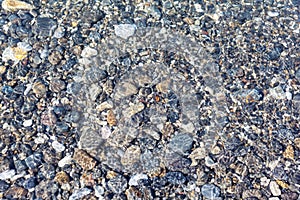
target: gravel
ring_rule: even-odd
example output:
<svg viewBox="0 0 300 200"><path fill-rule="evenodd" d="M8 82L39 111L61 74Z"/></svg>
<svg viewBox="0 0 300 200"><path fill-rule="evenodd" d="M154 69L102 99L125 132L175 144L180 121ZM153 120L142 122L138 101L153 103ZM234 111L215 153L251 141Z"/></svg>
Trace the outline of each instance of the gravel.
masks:
<svg viewBox="0 0 300 200"><path fill-rule="evenodd" d="M288 1L275 0L265 1L186 1L168 0L147 2L110 0L98 1L35 1L1 0L0 35L0 199L189 199L273 199L295 200L300 198L299 156L300 152L300 117L299 0Z"/></svg>

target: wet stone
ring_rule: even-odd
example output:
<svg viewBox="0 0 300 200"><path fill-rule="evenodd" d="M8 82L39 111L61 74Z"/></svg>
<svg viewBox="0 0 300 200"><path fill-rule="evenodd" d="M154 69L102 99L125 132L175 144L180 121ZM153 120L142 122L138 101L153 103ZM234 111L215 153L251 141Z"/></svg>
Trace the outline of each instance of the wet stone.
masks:
<svg viewBox="0 0 300 200"><path fill-rule="evenodd" d="M10 186L6 181L2 180L0 180L0 192L5 192Z"/></svg>
<svg viewBox="0 0 300 200"><path fill-rule="evenodd" d="M117 194L119 194L125 191L127 187L127 181L124 176L119 175L109 180L107 183L108 188L113 192Z"/></svg>
<svg viewBox="0 0 300 200"><path fill-rule="evenodd" d="M36 21L36 25L35 29L36 33L40 35L41 36L51 36L53 33L55 29L57 24L56 20L48 17L38 17Z"/></svg>
<svg viewBox="0 0 300 200"><path fill-rule="evenodd" d="M176 185L184 184L186 180L186 178L183 173L179 172L168 172L165 177L169 183Z"/></svg>
<svg viewBox="0 0 300 200"><path fill-rule="evenodd" d="M31 169L33 169L39 166L42 162L42 157L43 157L41 153L35 153L32 155L28 156L25 160L27 166Z"/></svg>
<svg viewBox="0 0 300 200"><path fill-rule="evenodd" d="M220 188L216 186L213 184L206 184L201 187L201 192L204 197L209 199L213 199L219 197L221 193Z"/></svg>
<svg viewBox="0 0 300 200"><path fill-rule="evenodd" d="M33 177L26 179L23 183L23 187L26 189L30 189L34 188L37 184L37 179L34 177Z"/></svg>
<svg viewBox="0 0 300 200"><path fill-rule="evenodd" d="M188 151L192 148L193 139L191 135L181 133L183 134L178 134L172 137L170 142L168 146L172 151L177 152L181 154L183 154Z"/></svg>
<svg viewBox="0 0 300 200"><path fill-rule="evenodd" d="M93 169L96 165L97 162L90 156L84 151L82 150L77 149L74 154L73 159L85 170L89 170Z"/></svg>

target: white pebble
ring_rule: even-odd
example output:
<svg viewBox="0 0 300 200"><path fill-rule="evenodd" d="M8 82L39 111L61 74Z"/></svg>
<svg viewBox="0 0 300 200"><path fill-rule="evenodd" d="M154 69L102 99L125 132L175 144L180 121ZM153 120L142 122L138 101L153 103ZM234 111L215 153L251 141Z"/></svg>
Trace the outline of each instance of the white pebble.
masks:
<svg viewBox="0 0 300 200"><path fill-rule="evenodd" d="M72 161L73 160L71 155L66 155L65 157L58 162L58 166L62 168L63 167L66 165L70 165Z"/></svg>
<svg viewBox="0 0 300 200"><path fill-rule="evenodd" d="M28 119L30 120L25 120L23 123L24 128L25 127L29 127L32 126L33 123L32 119Z"/></svg>
<svg viewBox="0 0 300 200"><path fill-rule="evenodd" d="M273 17L275 17L279 15L279 13L275 11L273 12L274 11L269 11L267 12L268 16Z"/></svg>
<svg viewBox="0 0 300 200"><path fill-rule="evenodd" d="M65 146L57 141L53 141L52 143L52 147L54 148L56 152L63 152L65 150Z"/></svg>
<svg viewBox="0 0 300 200"><path fill-rule="evenodd" d="M135 25L131 24L118 24L120 25L115 25L115 34L120 37L124 39L126 39L133 35L134 35L134 34L136 27Z"/></svg>
<svg viewBox="0 0 300 200"><path fill-rule="evenodd" d="M129 181L129 185L132 186L138 186L138 181L142 179L148 179L147 175L145 174L137 174L133 176L132 176Z"/></svg>
<svg viewBox="0 0 300 200"><path fill-rule="evenodd" d="M288 91L286 91L286 96L288 100L292 100L292 93Z"/></svg>
<svg viewBox="0 0 300 200"><path fill-rule="evenodd" d="M104 194L104 188L102 186L96 185L94 187L95 192L95 196L99 198L103 196L102 195Z"/></svg>
<svg viewBox="0 0 300 200"><path fill-rule="evenodd" d="M10 179L16 174L15 170L5 170L7 171L2 171L4 172L0 173L0 180L6 180Z"/></svg>
<svg viewBox="0 0 300 200"><path fill-rule="evenodd" d="M81 56L86 58L89 57L95 56L99 53L98 52L97 50L92 48L88 46L84 48L81 54Z"/></svg>
<svg viewBox="0 0 300 200"><path fill-rule="evenodd" d="M281 195L281 191L278 184L274 181L271 181L269 185L270 189L271 192L273 196L280 196Z"/></svg>

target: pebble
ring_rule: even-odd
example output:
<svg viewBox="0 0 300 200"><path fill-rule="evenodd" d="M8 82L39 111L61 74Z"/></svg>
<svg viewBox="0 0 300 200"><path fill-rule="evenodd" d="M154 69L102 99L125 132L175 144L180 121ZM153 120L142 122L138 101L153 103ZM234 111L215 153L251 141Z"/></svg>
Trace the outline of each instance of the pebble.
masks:
<svg viewBox="0 0 300 200"><path fill-rule="evenodd" d="M120 37L124 39L128 39L130 36L134 35L136 28L137 27L133 24L118 24L120 25L115 25L115 34Z"/></svg>
<svg viewBox="0 0 300 200"><path fill-rule="evenodd" d="M280 196L281 195L281 191L278 184L277 185L276 181L271 181L269 185L270 190L273 196Z"/></svg>
<svg viewBox="0 0 300 200"><path fill-rule="evenodd" d="M69 196L69 200L79 200L84 198L82 197L84 197L92 192L91 189L86 188L82 188L80 189L79 189L72 193L70 197Z"/></svg>
<svg viewBox="0 0 300 200"><path fill-rule="evenodd" d="M0 173L0 180L8 180L12 178L16 173L16 171L12 169L11 170L7 170Z"/></svg>
<svg viewBox="0 0 300 200"><path fill-rule="evenodd" d="M43 95L44 97L47 91L47 89L45 85L46 84L41 83L43 82L38 81L37 83L36 81L33 85L32 89L34 94L39 98L43 97Z"/></svg>
<svg viewBox="0 0 300 200"><path fill-rule="evenodd" d="M285 158L289 159L294 160L294 147L292 145L288 145L286 148L286 149L283 153L284 158Z"/></svg>
<svg viewBox="0 0 300 200"><path fill-rule="evenodd" d="M58 65L62 59L63 58L62 54L58 51L55 51L51 52L48 58L48 61L53 65Z"/></svg>
<svg viewBox="0 0 300 200"><path fill-rule="evenodd" d="M96 166L97 162L89 155L84 151L79 149L76 149L74 155L73 154L73 159L85 170L91 170Z"/></svg>
<svg viewBox="0 0 300 200"><path fill-rule="evenodd" d="M23 186L24 188L29 190L30 189L34 188L37 184L37 179L35 177L31 177L27 179L23 182Z"/></svg>
<svg viewBox="0 0 300 200"><path fill-rule="evenodd" d="M56 20L49 17L39 17L36 19L36 23L35 30L37 34L43 37L51 36L56 28L57 24L57 22Z"/></svg>
<svg viewBox="0 0 300 200"><path fill-rule="evenodd" d="M52 146L55 150L55 151L59 153L64 151L65 150L65 146L57 141L56 140L52 142Z"/></svg>
<svg viewBox="0 0 300 200"><path fill-rule="evenodd" d="M25 158L25 162L27 166L31 169L33 169L39 166L42 162L42 157L43 157L41 153L33 153L35 154L28 156L29 157Z"/></svg>
<svg viewBox="0 0 300 200"><path fill-rule="evenodd" d="M17 62L18 62L22 60L27 57L27 53L32 50L32 47L27 43L23 42L19 42L18 44L17 42L17 47L8 47L3 51L2 56L2 60L5 61L11 60Z"/></svg>
<svg viewBox="0 0 300 200"><path fill-rule="evenodd" d="M220 188L213 184L206 184L201 187L201 192L204 197L210 199L214 199L219 197L221 193Z"/></svg>
<svg viewBox="0 0 300 200"><path fill-rule="evenodd" d="M102 196L103 195L105 190L104 189L103 187L99 185L96 185L93 187L95 191L95 196L99 198L100 200Z"/></svg>
<svg viewBox="0 0 300 200"><path fill-rule="evenodd" d="M73 159L71 155L66 155L65 157L61 159L58 163L58 166L62 168L67 165L70 165L71 164Z"/></svg>
<svg viewBox="0 0 300 200"><path fill-rule="evenodd" d="M169 144L169 148L173 150L173 151L178 153L183 154L192 148L193 139L191 135L189 134L185 134L181 133L181 134L174 135L171 139Z"/></svg>
<svg viewBox="0 0 300 200"><path fill-rule="evenodd" d="M113 192L117 194L119 194L125 191L127 187L127 180L121 175L119 175L109 180L107 183L108 188Z"/></svg>
<svg viewBox="0 0 300 200"><path fill-rule="evenodd" d="M95 49L88 46L84 48L81 53L81 56L87 58L95 56L98 54L98 51Z"/></svg>
<svg viewBox="0 0 300 200"><path fill-rule="evenodd" d="M23 1L15 0L4 0L2 3L2 8L7 11L13 12L19 10L32 10L34 7L30 4Z"/></svg>
<svg viewBox="0 0 300 200"><path fill-rule="evenodd" d="M2 180L0 180L0 193L5 192L10 186L6 181Z"/></svg>
<svg viewBox="0 0 300 200"><path fill-rule="evenodd" d="M32 126L33 122L32 119L27 119L29 120L25 120L23 123L23 124L24 127L28 127Z"/></svg>
<svg viewBox="0 0 300 200"><path fill-rule="evenodd" d="M129 181L129 186L137 186L139 185L138 181L139 183L139 180L143 179L147 180L148 178L149 177L145 174L137 174L133 176L132 176Z"/></svg>
<svg viewBox="0 0 300 200"><path fill-rule="evenodd" d="M165 177L169 183L176 185L180 185L185 183L186 182L186 178L183 173L179 172L168 172Z"/></svg>
<svg viewBox="0 0 300 200"><path fill-rule="evenodd" d="M68 183L69 183L70 179L67 173L63 171L61 171L57 173L54 179L56 181L61 185Z"/></svg>

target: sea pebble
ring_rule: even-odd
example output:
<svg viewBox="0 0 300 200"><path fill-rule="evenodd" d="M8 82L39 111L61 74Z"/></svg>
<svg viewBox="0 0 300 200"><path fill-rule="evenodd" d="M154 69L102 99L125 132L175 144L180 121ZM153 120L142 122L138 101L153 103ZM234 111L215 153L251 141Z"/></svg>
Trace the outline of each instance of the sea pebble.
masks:
<svg viewBox="0 0 300 200"><path fill-rule="evenodd" d="M278 184L277 185L276 181L271 181L269 185L270 190L274 197L275 196L280 196L281 195L281 191Z"/></svg>
<svg viewBox="0 0 300 200"><path fill-rule="evenodd" d="M91 193L91 189L86 188L82 188L78 190L77 190L71 194L71 197L70 195L69 200L77 200L81 199L85 196Z"/></svg>
<svg viewBox="0 0 300 200"><path fill-rule="evenodd" d="M32 119L27 119L29 120L25 120L23 123L23 124L24 127L28 127L32 126L33 122Z"/></svg>
<svg viewBox="0 0 300 200"><path fill-rule="evenodd" d="M12 169L11 170L7 170L0 173L0 180L7 180L12 178L16 173L16 171Z"/></svg>
<svg viewBox="0 0 300 200"><path fill-rule="evenodd" d="M66 155L65 157L61 159L58 163L58 166L62 168L63 167L66 165L70 165L71 164L73 159L71 155Z"/></svg>
<svg viewBox="0 0 300 200"><path fill-rule="evenodd" d="M57 141L56 140L52 142L52 146L55 150L55 151L59 153L64 151L65 150L65 146Z"/></svg>
<svg viewBox="0 0 300 200"><path fill-rule="evenodd" d="M126 39L133 35L134 35L135 29L136 31L136 26L132 24L118 24L120 25L115 25L115 34L120 37L124 39Z"/></svg>

